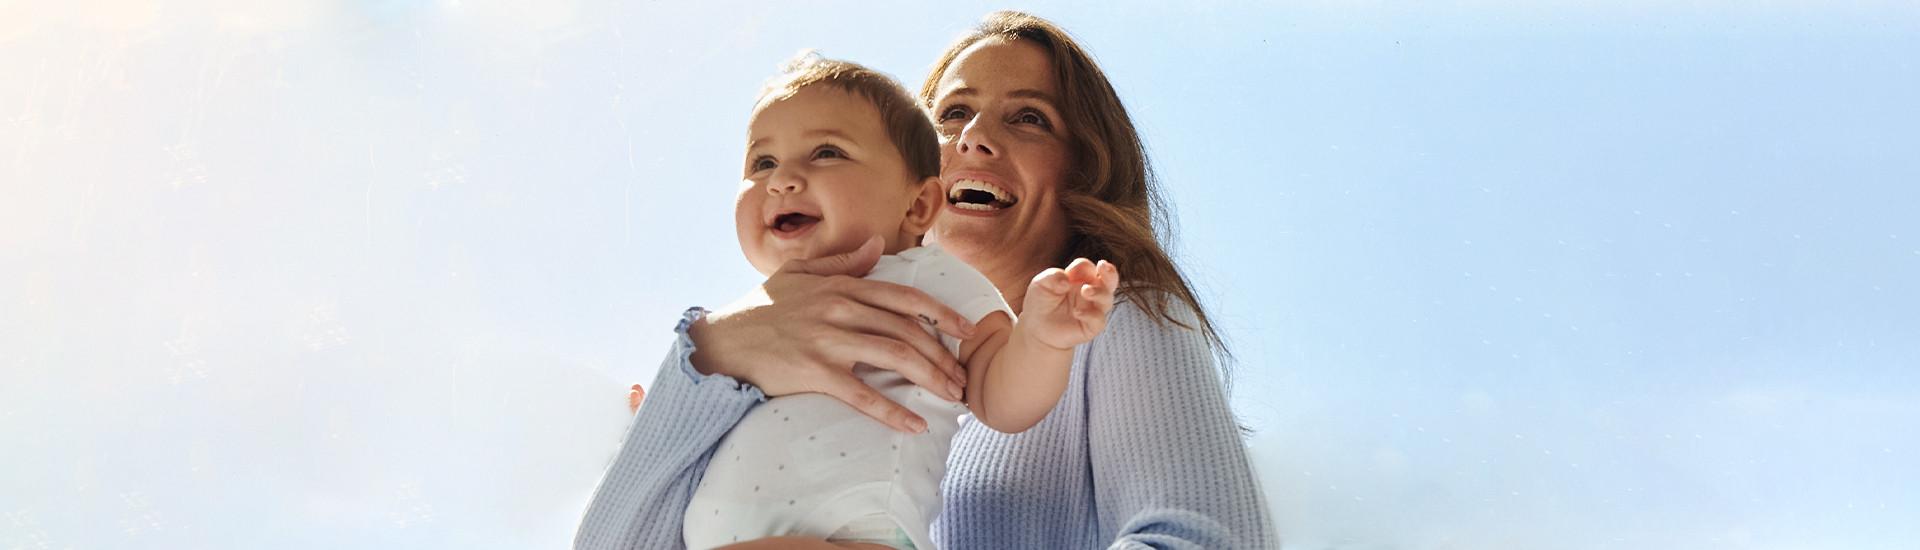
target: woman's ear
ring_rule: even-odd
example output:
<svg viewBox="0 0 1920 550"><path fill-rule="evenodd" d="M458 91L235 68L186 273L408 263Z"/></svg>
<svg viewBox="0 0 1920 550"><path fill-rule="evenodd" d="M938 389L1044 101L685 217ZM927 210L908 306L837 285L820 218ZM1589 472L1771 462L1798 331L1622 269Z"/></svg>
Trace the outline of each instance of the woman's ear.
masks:
<svg viewBox="0 0 1920 550"><path fill-rule="evenodd" d="M937 177L929 177L922 180L918 193L911 204L902 225L903 232L915 235L923 235L929 231L944 202L944 191Z"/></svg>

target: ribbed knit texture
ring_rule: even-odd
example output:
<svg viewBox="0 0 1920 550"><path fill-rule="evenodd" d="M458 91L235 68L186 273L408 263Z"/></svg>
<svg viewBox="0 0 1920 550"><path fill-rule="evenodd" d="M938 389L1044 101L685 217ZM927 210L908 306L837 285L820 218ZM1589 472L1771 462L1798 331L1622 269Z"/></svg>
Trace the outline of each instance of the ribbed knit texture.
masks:
<svg viewBox="0 0 1920 550"><path fill-rule="evenodd" d="M586 511L574 542L576 548L666 549L683 547L682 526L684 511L719 439L754 405L765 400L761 391L727 376L705 376L694 370L689 360L695 348L686 331L690 323L704 314L704 309L689 309L675 329L677 338L634 418L617 454L609 466Z"/></svg>
<svg viewBox="0 0 1920 550"><path fill-rule="evenodd" d="M945 507L934 527L934 538L941 549L1207 548L1273 548L1279 546L1206 341L1200 332L1156 323L1132 303L1120 302L1102 335L1076 350L1069 386L1056 408L1040 424L1021 434L1002 434L969 420L956 436L943 489ZM686 362L693 346L682 333L588 508L575 541L576 548L680 548L682 512L716 442L762 395L726 376L702 376ZM1192 325L1190 312L1178 316Z"/></svg>

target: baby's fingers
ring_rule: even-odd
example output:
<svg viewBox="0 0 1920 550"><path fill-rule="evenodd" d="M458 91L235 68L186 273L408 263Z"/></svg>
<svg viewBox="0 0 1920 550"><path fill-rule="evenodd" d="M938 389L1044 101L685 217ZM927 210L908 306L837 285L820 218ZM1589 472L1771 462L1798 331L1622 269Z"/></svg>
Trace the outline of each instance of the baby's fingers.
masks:
<svg viewBox="0 0 1920 550"><path fill-rule="evenodd" d="M1085 258L1077 258L1069 263L1065 270L1071 282L1080 284L1096 282L1099 278L1099 271L1094 262Z"/></svg>
<svg viewBox="0 0 1920 550"><path fill-rule="evenodd" d="M1033 295L1037 290L1041 294L1054 297L1059 297L1063 296L1072 289L1072 284L1066 271L1059 268L1049 268L1035 276L1030 284L1029 293Z"/></svg>
<svg viewBox="0 0 1920 550"><path fill-rule="evenodd" d="M1105 289L1091 285L1082 285L1079 291L1080 299L1075 308L1074 315L1084 320L1103 320L1113 307L1114 294L1111 288Z"/></svg>
<svg viewBox="0 0 1920 550"><path fill-rule="evenodd" d="M1078 317L1104 319L1113 307L1119 279L1117 267L1103 259L1097 265L1097 277L1088 284L1081 285L1079 289L1080 303L1075 313Z"/></svg>

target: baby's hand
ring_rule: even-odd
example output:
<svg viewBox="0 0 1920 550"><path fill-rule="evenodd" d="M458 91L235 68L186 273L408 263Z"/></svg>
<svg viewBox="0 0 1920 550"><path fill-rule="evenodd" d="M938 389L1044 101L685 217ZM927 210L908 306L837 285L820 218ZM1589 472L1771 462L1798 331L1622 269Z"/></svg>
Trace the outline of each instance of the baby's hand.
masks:
<svg viewBox="0 0 1920 550"><path fill-rule="evenodd" d="M1050 268L1035 276L1027 290L1018 324L1041 344L1060 349L1068 349L1089 341L1104 330L1108 313L1112 310L1119 279L1117 267L1103 259L1097 263L1078 257L1064 269Z"/></svg>

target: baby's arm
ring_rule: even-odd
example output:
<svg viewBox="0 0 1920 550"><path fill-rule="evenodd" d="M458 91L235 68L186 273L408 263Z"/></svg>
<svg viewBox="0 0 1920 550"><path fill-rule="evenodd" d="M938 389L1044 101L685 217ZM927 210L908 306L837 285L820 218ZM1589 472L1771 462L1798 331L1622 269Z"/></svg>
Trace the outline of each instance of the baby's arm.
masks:
<svg viewBox="0 0 1920 550"><path fill-rule="evenodd" d="M1066 268L1050 268L1033 278L1024 298L1022 313L1016 321L1003 312L994 312L976 323L976 336L962 343L960 358L969 374L965 401L975 417L997 431L1018 434L1038 423L1057 403L1068 382L1074 348L1098 335L1105 327L1107 314L1111 311L1119 278L1117 268L1109 262L1077 259Z"/></svg>

